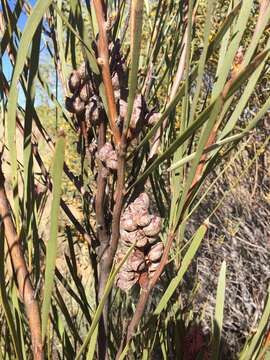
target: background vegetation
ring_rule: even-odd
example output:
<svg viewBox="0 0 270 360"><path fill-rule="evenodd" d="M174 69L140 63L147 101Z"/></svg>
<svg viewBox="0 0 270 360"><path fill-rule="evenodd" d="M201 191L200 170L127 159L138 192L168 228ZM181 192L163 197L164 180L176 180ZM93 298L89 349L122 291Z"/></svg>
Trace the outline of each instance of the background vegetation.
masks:
<svg viewBox="0 0 270 360"><path fill-rule="evenodd" d="M1 248L0 265L0 358L7 359L124 359L267 359L270 355L269 318L270 310L269 287L270 233L268 221L270 214L269 107L269 32L270 4L268 0L255 1L173 0L88 1L64 0L15 1L1 0L0 24L1 40L1 160L0 183ZM163 220L157 236L164 246L157 262L147 257L146 267L136 273L136 283L123 282L123 274L139 252L138 239L123 247L123 220L125 212L145 193L150 197L150 212ZM84 64L82 87L86 81L90 89L82 110L78 110L78 89L72 91L72 81ZM110 167L100 151L106 142L111 144L113 153ZM87 108L93 99L96 107L88 119ZM155 263L155 271L149 271Z"/></svg>

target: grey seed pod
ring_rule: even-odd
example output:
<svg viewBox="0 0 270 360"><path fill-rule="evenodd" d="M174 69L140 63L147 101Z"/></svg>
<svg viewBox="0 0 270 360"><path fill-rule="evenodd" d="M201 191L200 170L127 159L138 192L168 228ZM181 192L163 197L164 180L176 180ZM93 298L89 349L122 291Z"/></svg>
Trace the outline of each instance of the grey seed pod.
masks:
<svg viewBox="0 0 270 360"><path fill-rule="evenodd" d="M119 114L121 118L125 118L127 117L128 103L122 99L120 99L119 104Z"/></svg>
<svg viewBox="0 0 270 360"><path fill-rule="evenodd" d="M84 61L79 67L77 71L80 76L81 79L83 80L86 76L86 64Z"/></svg>
<svg viewBox="0 0 270 360"><path fill-rule="evenodd" d="M148 239L142 230L137 230L130 232L128 232L122 229L120 232L121 237L121 241L126 245L129 246L134 244L135 243L136 243L136 247L143 247L147 245Z"/></svg>
<svg viewBox="0 0 270 360"><path fill-rule="evenodd" d="M92 94L92 90L89 82L87 83L85 83L80 90L79 95L82 101L86 102L89 101L90 98Z"/></svg>
<svg viewBox="0 0 270 360"><path fill-rule="evenodd" d="M117 160L117 155L115 151L113 150L112 150L108 153L108 157L105 162L107 168L114 170L117 170L118 163Z"/></svg>
<svg viewBox="0 0 270 360"><path fill-rule="evenodd" d="M125 280L125 281L129 281L134 280L136 276L135 277L135 272L133 271L122 271L122 269L121 269L118 275L118 279Z"/></svg>
<svg viewBox="0 0 270 360"><path fill-rule="evenodd" d="M148 237L148 242L150 245L155 244L158 240L159 242L159 237Z"/></svg>
<svg viewBox="0 0 270 360"><path fill-rule="evenodd" d="M135 250L131 255L129 258L129 263L132 269L137 272L144 270L146 266L144 255L144 253L138 250Z"/></svg>
<svg viewBox="0 0 270 360"><path fill-rule="evenodd" d="M158 242L158 243L152 246L148 254L148 259L152 262L156 262L160 260L162 256L164 248L163 244L162 242Z"/></svg>
<svg viewBox="0 0 270 360"><path fill-rule="evenodd" d="M99 120L100 112L100 108L97 103L96 99L93 99L93 95L90 99L90 101L86 106L85 117L87 122L94 124Z"/></svg>
<svg viewBox="0 0 270 360"><path fill-rule="evenodd" d="M120 89L119 78L118 74L116 73L118 72L115 72L112 77L112 86L114 91L116 91Z"/></svg>
<svg viewBox="0 0 270 360"><path fill-rule="evenodd" d="M148 195L146 195L148 194L144 192L140 194L133 203L134 207L138 209L148 209L150 204L150 200Z"/></svg>
<svg viewBox="0 0 270 360"><path fill-rule="evenodd" d="M113 147L112 144L107 142L107 143L104 144L102 148L98 151L97 156L99 160L100 158L100 160L105 162L107 159L110 152L113 151Z"/></svg>
<svg viewBox="0 0 270 360"><path fill-rule="evenodd" d="M161 218L158 216L154 215L151 220L150 224L147 226L143 228L143 230L146 236L153 237L159 234L159 233L161 229Z"/></svg>
<svg viewBox="0 0 270 360"><path fill-rule="evenodd" d="M160 119L161 115L160 113L152 113L148 119L148 123L150 126L155 125L158 121Z"/></svg>
<svg viewBox="0 0 270 360"><path fill-rule="evenodd" d="M142 95L137 95L134 101L133 109L131 118L130 123L130 128L132 129L136 129L137 124L140 119L141 114L143 105L142 100Z"/></svg>
<svg viewBox="0 0 270 360"><path fill-rule="evenodd" d="M79 97L74 97L70 98L66 98L66 102L65 103L66 107L69 112L78 114L82 112L85 108L85 104L81 100Z"/></svg>
<svg viewBox="0 0 270 360"><path fill-rule="evenodd" d="M151 263L149 267L148 268L149 273L150 273L149 275L151 276L151 272L153 274L157 269L159 267L160 263L159 261L157 262L155 262Z"/></svg>
<svg viewBox="0 0 270 360"><path fill-rule="evenodd" d="M114 94L116 100L120 100L121 95L120 90L116 90L115 89Z"/></svg>
<svg viewBox="0 0 270 360"><path fill-rule="evenodd" d="M128 291L134 286L137 281L136 277L135 279L129 281L121 279L118 279L117 284L118 287L122 290L126 292Z"/></svg>
<svg viewBox="0 0 270 360"><path fill-rule="evenodd" d="M135 221L133 220L132 213L128 210L129 211L125 211L121 217L120 224L121 228L128 231L133 231L137 229L137 225Z"/></svg>
<svg viewBox="0 0 270 360"><path fill-rule="evenodd" d="M80 73L76 70L73 70L69 78L68 83L69 90L73 93L79 88L81 81Z"/></svg>
<svg viewBox="0 0 270 360"><path fill-rule="evenodd" d="M144 227L150 224L151 221L153 216L146 212L140 212L135 216L135 220L138 226Z"/></svg>

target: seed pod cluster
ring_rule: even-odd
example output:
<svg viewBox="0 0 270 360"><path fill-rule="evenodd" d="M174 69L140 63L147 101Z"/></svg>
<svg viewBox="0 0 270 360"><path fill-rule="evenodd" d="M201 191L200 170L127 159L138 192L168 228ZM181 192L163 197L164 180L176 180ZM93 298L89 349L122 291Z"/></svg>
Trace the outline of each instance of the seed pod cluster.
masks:
<svg viewBox="0 0 270 360"><path fill-rule="evenodd" d="M115 170L117 169L117 156L116 152L113 148L112 144L108 142L106 143L105 143L103 147L100 149L99 150L96 155L96 158L103 162L108 169Z"/></svg>
<svg viewBox="0 0 270 360"><path fill-rule="evenodd" d="M119 272L117 284L122 290L127 291L131 289L133 285L139 281L141 275L147 273L150 278L159 266L163 251L163 244L158 237L161 230L161 217L149 213L150 200L147 194L143 192L126 208L121 217L120 224L120 241L121 249L119 253L119 259L122 259L126 251L126 249L135 244L135 248L124 265Z"/></svg>

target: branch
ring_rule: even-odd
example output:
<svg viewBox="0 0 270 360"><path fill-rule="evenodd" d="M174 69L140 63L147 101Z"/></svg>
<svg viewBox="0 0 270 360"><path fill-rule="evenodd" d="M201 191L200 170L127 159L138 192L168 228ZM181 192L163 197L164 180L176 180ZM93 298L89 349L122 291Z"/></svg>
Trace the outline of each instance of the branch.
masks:
<svg viewBox="0 0 270 360"><path fill-rule="evenodd" d="M116 146L120 145L121 137L120 132L116 122L118 118L114 94L112 85L109 62L108 40L106 30L106 23L104 17L102 1L98 0L93 0L93 2L95 9L99 31L98 40L98 56L99 54L98 63L101 68L105 91L106 96L108 104L108 112L109 122Z"/></svg>
<svg viewBox="0 0 270 360"><path fill-rule="evenodd" d="M3 224L9 253L13 267L14 276L18 289L20 297L24 305L29 323L34 360L43 360L43 353L41 331L41 323L39 306L37 301L34 296L34 291L24 257L20 245L20 241L13 222L10 212L10 206L6 194L4 186L5 181L1 165L0 168L0 214Z"/></svg>

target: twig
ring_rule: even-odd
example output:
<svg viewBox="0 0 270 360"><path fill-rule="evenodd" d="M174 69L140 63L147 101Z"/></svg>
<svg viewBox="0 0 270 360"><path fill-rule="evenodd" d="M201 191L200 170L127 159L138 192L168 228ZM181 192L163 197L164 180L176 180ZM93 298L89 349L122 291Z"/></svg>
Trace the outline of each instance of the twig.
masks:
<svg viewBox="0 0 270 360"><path fill-rule="evenodd" d="M108 104L108 108L109 122L116 146L120 145L121 138L120 131L117 125L117 118L118 118L115 99L112 83L110 71L109 61L109 57L108 42L106 30L106 24L103 12L103 1L99 0L93 0L93 2L95 9L98 26L99 30L98 41L98 56L99 54L98 63L101 68L105 91L106 96Z"/></svg>
<svg viewBox="0 0 270 360"><path fill-rule="evenodd" d="M26 313L28 318L34 359L39 360L43 359L43 352L41 332L41 323L39 306L37 301L34 296L34 291L24 257L20 245L20 241L13 222L10 212L10 206L6 194L4 186L5 179L2 171L2 167L0 167L0 215L4 225L5 235L8 247L8 249L14 271L14 276L18 289L20 297L25 307Z"/></svg>

